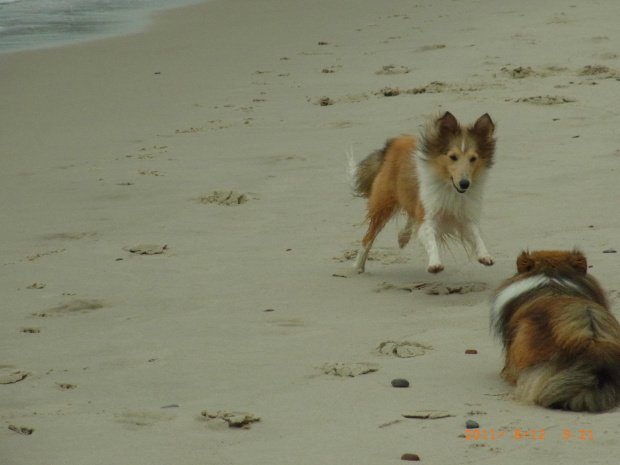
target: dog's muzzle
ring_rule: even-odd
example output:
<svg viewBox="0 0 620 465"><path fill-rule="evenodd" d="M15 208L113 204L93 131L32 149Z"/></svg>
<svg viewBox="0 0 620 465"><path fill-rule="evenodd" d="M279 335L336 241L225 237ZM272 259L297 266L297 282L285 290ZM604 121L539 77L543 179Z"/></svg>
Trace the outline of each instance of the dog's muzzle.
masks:
<svg viewBox="0 0 620 465"><path fill-rule="evenodd" d="M453 184L456 190L460 193L465 193L469 187L471 185L470 184L469 180L465 179L461 179L458 184L458 186L453 180Z"/></svg>

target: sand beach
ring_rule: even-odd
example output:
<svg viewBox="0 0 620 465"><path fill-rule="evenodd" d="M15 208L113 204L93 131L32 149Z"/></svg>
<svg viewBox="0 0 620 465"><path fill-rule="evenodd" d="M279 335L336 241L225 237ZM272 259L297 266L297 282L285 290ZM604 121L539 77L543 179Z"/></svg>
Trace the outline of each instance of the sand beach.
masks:
<svg viewBox="0 0 620 465"><path fill-rule="evenodd" d="M607 463L620 452L617 410L597 415L548 410L514 401L499 374L503 364L501 346L488 332L489 299L497 285L515 272L515 258L521 250L582 248L619 316L620 214L618 207L620 54L619 7L614 0L559 2L468 0L372 0L218 0L159 13L147 31L62 47L0 54L0 202L2 323L0 327L0 464L216 464L396 464L408 452L427 464ZM416 240L400 251L395 234L400 220L390 223L378 238L364 275L351 274L352 255L364 233L365 201L352 195L346 175L348 153L359 160L399 133L417 133L430 115L449 110L465 124L488 112L497 124L497 154L486 188L481 230L496 262L490 269L470 260L457 243L443 254L446 271L435 276L426 272L426 255ZM465 432L468 419L479 423L478 436ZM392 379L408 379L409 388L393 388Z"/></svg>

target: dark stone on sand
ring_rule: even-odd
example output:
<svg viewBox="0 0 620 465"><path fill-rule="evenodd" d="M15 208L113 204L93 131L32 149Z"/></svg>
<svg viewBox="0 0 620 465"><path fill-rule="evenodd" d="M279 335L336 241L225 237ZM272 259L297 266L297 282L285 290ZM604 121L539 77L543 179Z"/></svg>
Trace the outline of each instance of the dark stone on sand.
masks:
<svg viewBox="0 0 620 465"><path fill-rule="evenodd" d="M405 379L395 379L391 381L392 386L398 388L405 388L409 387L409 381Z"/></svg>
<svg viewBox="0 0 620 465"><path fill-rule="evenodd" d="M616 253L618 252L614 249L607 249L602 252L604 253Z"/></svg>
<svg viewBox="0 0 620 465"><path fill-rule="evenodd" d="M471 420L467 420L466 423L466 428L469 429L474 429L479 428L479 424L475 421Z"/></svg>
<svg viewBox="0 0 620 465"><path fill-rule="evenodd" d="M401 460L410 461L420 461L420 459L418 455L416 454L410 453L406 453L401 456Z"/></svg>
<svg viewBox="0 0 620 465"><path fill-rule="evenodd" d="M476 349L467 349L466 351L465 349L465 354L476 354L478 353Z"/></svg>

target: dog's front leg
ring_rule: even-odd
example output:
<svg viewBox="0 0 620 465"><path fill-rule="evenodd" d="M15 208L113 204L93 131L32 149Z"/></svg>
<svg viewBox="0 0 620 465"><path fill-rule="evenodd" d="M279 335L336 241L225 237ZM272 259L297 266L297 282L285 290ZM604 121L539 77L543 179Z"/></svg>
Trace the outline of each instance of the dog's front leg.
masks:
<svg viewBox="0 0 620 465"><path fill-rule="evenodd" d="M478 261L486 266L490 266L494 264L494 260L487 250L481 235L481 231L476 223L469 223L468 227L470 236L475 248L475 253L476 251Z"/></svg>
<svg viewBox="0 0 620 465"><path fill-rule="evenodd" d="M429 260L429 264L427 270L430 273L438 273L443 271L444 267L441 262L439 255L439 251L437 237L437 228L432 220L425 220L420 227L418 233L418 238L426 250Z"/></svg>

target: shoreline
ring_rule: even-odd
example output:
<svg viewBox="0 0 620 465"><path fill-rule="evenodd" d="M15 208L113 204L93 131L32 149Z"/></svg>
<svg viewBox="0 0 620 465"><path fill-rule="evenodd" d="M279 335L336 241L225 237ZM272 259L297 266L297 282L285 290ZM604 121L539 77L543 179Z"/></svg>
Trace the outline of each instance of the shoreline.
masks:
<svg viewBox="0 0 620 465"><path fill-rule="evenodd" d="M28 51L50 49L139 33L149 27L153 16L170 9L181 8L201 3L206 0L181 0L180 3L169 5L153 5L147 10L137 8L128 11L118 7L113 13L92 10L88 17L82 17L81 12L76 15L67 14L61 8L57 11L52 10L49 5L44 5L48 15L46 19L38 16L44 14L40 11L40 7L34 10L22 10L17 14L9 8L16 8L20 9L23 5L2 8L3 3L0 4L0 10L8 12L11 17L3 19L7 24L0 22L0 30L5 48L0 49L0 54ZM29 30L26 34L15 34L15 31ZM53 22L49 21L51 17L55 18ZM11 35L5 29L12 30ZM17 1L4 3L6 5ZM28 18L26 23L23 18Z"/></svg>
<svg viewBox="0 0 620 465"><path fill-rule="evenodd" d="M532 2L506 9L489 0L480 1L475 11L465 2L338 1L230 0L189 6L159 13L147 31L52 49L0 54L1 185L0 190L4 310L1 337L0 381L24 378L0 386L0 462L80 465L87 456L92 463L164 464L227 463L399 463L403 453L417 453L423 463L514 463L518 461L585 462L615 453L616 410L597 416L554 411L516 403L499 375L503 353L488 331L488 300L499 283L514 273L514 262L520 250L583 248L592 273L616 301L618 254L603 252L618 247L619 215L615 212L618 145L615 135L618 111L609 105L609 96L618 90L620 60L612 53L619 36L611 20L612 0L561 9ZM465 124L488 112L497 124L498 153L487 183L482 222L486 243L497 264L488 269L472 261L456 246L443 253L445 272L429 276L424 251L413 239L405 250L398 250L395 221L379 235L366 274L351 276L349 256L363 234L364 202L351 196L346 179L347 153L359 160L399 133L415 133L431 114L448 110ZM502 439L467 440L465 421L476 420L483 431L505 432ZM563 431L593 430L594 441L564 440ZM514 440L515 431L545 431L545 441ZM436 419L406 418L402 415L431 409L451 415ZM247 428L229 428L230 413L248 412ZM396 356L390 344L421 348L411 357ZM361 366L379 369L352 377L333 375L343 368L357 371ZM390 382L399 377L410 381L409 389L394 389ZM459 294L446 291L457 284L465 291Z"/></svg>

